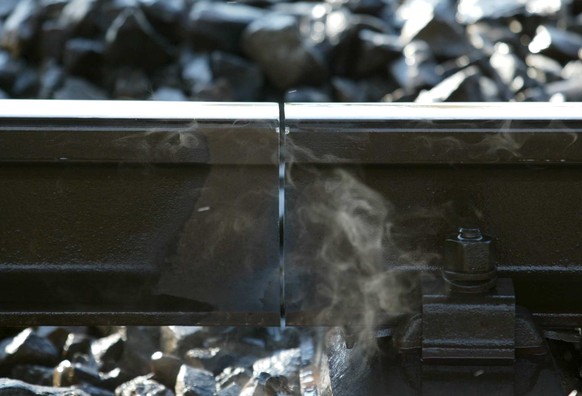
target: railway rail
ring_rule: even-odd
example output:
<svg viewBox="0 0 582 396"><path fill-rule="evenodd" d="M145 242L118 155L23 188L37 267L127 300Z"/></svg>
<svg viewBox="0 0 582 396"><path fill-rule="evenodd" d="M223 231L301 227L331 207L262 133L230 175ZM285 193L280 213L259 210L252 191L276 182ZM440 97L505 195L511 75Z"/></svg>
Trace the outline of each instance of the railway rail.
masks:
<svg viewBox="0 0 582 396"><path fill-rule="evenodd" d="M582 115L579 104L529 103L485 104L298 104L17 101L6 100L0 107L0 318L2 325L66 324L108 324L305 325L343 325L346 342L367 330L389 337L393 349L409 363L398 365L404 374L374 385L402 389L402 394L431 394L431 389L443 389L443 367L487 366L486 376L474 376L475 369L456 373L454 378L479 377L485 389L514 394L548 394L559 386L544 339L548 334L574 334L582 325L582 305L579 298L582 272ZM341 349L329 360L348 368L350 349ZM338 387L348 393L372 382L368 377ZM420 390L410 386L406 376L426 378ZM377 371L397 365L391 357ZM462 382L448 382L451 391Z"/></svg>

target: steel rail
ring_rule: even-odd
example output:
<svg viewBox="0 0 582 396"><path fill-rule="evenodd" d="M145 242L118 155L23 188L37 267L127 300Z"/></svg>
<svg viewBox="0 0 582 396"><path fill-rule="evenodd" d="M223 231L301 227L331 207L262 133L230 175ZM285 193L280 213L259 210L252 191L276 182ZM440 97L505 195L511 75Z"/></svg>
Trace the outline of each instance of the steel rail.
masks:
<svg viewBox="0 0 582 396"><path fill-rule="evenodd" d="M276 103L189 103L4 100L0 107L0 316L2 324L74 323L209 324L279 325L283 305L289 325L342 322L346 317L320 318L330 298L319 293L334 268L318 261L326 230L301 218L313 189L342 169L356 175L363 186L379 194L389 207L395 239L383 254L382 269L407 274L436 273L441 265L439 253L446 235L461 225L477 225L494 238L494 258L501 274L514 278L518 303L529 308L542 326L569 327L582 325L582 307L576 303L582 272L582 110L579 104L530 103L478 104L285 104L283 113ZM283 183L279 172L286 167L287 182ZM284 219L281 244L279 226Z"/></svg>

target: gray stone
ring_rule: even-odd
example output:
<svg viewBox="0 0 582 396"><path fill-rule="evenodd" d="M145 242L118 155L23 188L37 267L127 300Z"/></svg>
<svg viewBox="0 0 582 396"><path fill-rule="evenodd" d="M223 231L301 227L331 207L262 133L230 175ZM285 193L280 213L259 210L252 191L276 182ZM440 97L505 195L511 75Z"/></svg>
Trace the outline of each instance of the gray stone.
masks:
<svg viewBox="0 0 582 396"><path fill-rule="evenodd" d="M283 15L273 15L255 21L248 26L243 36L243 49L249 57L258 63L273 85L281 89L303 84L319 83L327 74L321 58L314 47L302 39L298 24L295 18Z"/></svg>
<svg viewBox="0 0 582 396"><path fill-rule="evenodd" d="M299 370L301 366L301 356L299 348L293 348L276 352L272 356L261 359L255 362L253 366L253 371L256 378L261 373L267 373L271 376L284 376L291 382L296 381L298 386L299 377Z"/></svg>
<svg viewBox="0 0 582 396"><path fill-rule="evenodd" d="M236 357L225 348L195 348L186 352L185 357L185 362L192 367L197 367L200 365L205 369L216 375L223 371L225 368L234 363Z"/></svg>
<svg viewBox="0 0 582 396"><path fill-rule="evenodd" d="M243 387L235 383L232 383L218 392L218 396L238 396L240 395L243 388Z"/></svg>
<svg viewBox="0 0 582 396"><path fill-rule="evenodd" d="M191 367L187 365L182 365L178 374L175 388L177 396L213 396L216 392L216 383L213 375L211 372Z"/></svg>
<svg viewBox="0 0 582 396"><path fill-rule="evenodd" d="M196 50L206 49L207 50L221 50L235 53L240 51L239 43L244 30L249 24L258 19L264 17L267 13L265 10L241 4L225 4L220 2L204 1L199 1L194 4L188 17L188 22L190 38L193 46Z"/></svg>
<svg viewBox="0 0 582 396"><path fill-rule="evenodd" d="M65 388L57 388L33 385L17 380L5 378L0 378L0 396L91 396L91 395L79 389Z"/></svg>
<svg viewBox="0 0 582 396"><path fill-rule="evenodd" d="M437 64L428 44L422 41L414 41L406 45L403 52L404 56L390 65L389 70L391 75L399 85L407 91L415 91L421 88L431 87L439 83L442 79L437 70Z"/></svg>
<svg viewBox="0 0 582 396"><path fill-rule="evenodd" d="M20 72L16 78L12 87L11 93L13 97L18 98L33 98L37 96L40 82L38 73L36 68L30 67L24 67Z"/></svg>
<svg viewBox="0 0 582 396"><path fill-rule="evenodd" d="M582 44L582 35L564 31L552 26L542 25L537 28L535 36L528 47L530 51L535 54L543 54L555 59L567 61L567 60L578 59L581 54Z"/></svg>
<svg viewBox="0 0 582 396"><path fill-rule="evenodd" d="M530 77L543 84L560 79L562 72L562 67L559 62L543 55L531 54L525 58L525 62L528 67L527 73Z"/></svg>
<svg viewBox="0 0 582 396"><path fill-rule="evenodd" d="M149 376L139 376L119 386L115 391L115 396L138 396L142 395L153 396L172 396L175 394L163 385L154 380Z"/></svg>
<svg viewBox="0 0 582 396"><path fill-rule="evenodd" d="M187 98L183 91L177 88L167 87L160 87L154 91L150 98L151 100L160 101L186 101Z"/></svg>
<svg viewBox="0 0 582 396"><path fill-rule="evenodd" d="M38 99L47 99L52 98L56 90L60 87L64 80L64 70L54 62L48 62L45 67L41 75L40 85L38 93ZM54 333L41 331L41 334L47 334L46 337L60 350L64 345L68 336L69 332L65 331L55 330ZM42 327L48 327L47 325Z"/></svg>
<svg viewBox="0 0 582 396"><path fill-rule="evenodd" d="M21 0L7 19L4 25L2 33L0 37L0 44L11 52L15 56L20 56L26 54L31 47L36 37L40 27L41 17L41 11L37 0Z"/></svg>
<svg viewBox="0 0 582 396"><path fill-rule="evenodd" d="M67 359L71 359L77 354L86 354L90 352L91 346L93 339L85 334L75 333L70 333L67 338L63 347L63 356Z"/></svg>
<svg viewBox="0 0 582 396"><path fill-rule="evenodd" d="M81 78L70 77L66 78L61 88L58 89L54 94L54 99L59 99L66 100L70 99L85 100L104 100L108 98L106 92Z"/></svg>
<svg viewBox="0 0 582 396"><path fill-rule="evenodd" d="M113 95L113 99L143 99L147 98L152 90L152 85L146 74L140 69L125 67L123 67L116 70L114 73L116 77L114 82Z"/></svg>
<svg viewBox="0 0 582 396"><path fill-rule="evenodd" d="M0 50L0 88L7 91L11 91L13 86L14 82L24 66L23 62L12 57L9 52Z"/></svg>
<svg viewBox="0 0 582 396"><path fill-rule="evenodd" d="M321 89L310 87L297 87L286 92L284 98L285 102L332 102L330 95L328 93Z"/></svg>
<svg viewBox="0 0 582 396"><path fill-rule="evenodd" d="M160 328L153 326L129 326L119 329L125 343L122 356L119 362L119 366L123 372L133 375L142 375L150 372L150 359L152 354L160 349Z"/></svg>
<svg viewBox="0 0 582 396"><path fill-rule="evenodd" d="M445 58L455 58L467 54L472 48L469 44L462 28L454 19L454 11L450 3L445 0L434 3L416 1L419 3L418 8L413 17L406 20L401 32L402 41L406 44L416 40L421 40L426 42L435 56Z"/></svg>
<svg viewBox="0 0 582 396"><path fill-rule="evenodd" d="M213 79L209 56L207 55L195 55L191 53L186 53L181 56L182 70L182 79L188 91L195 92L204 87L208 86L212 83ZM162 328L162 336L164 331Z"/></svg>
<svg viewBox="0 0 582 396"><path fill-rule="evenodd" d="M468 102L483 101L480 94L479 79L481 76L478 70L475 66L471 66L458 72L447 78L428 91L424 91L420 93L416 100L417 103L453 102Z"/></svg>
<svg viewBox="0 0 582 396"><path fill-rule="evenodd" d="M177 356L179 357L184 355L187 350L202 346L202 342L206 338L207 333L203 327L199 326L163 326L161 329L161 348L164 353Z"/></svg>
<svg viewBox="0 0 582 396"><path fill-rule="evenodd" d="M85 383L95 385L99 384L101 380L99 373L96 369L77 363L73 363L68 360L64 360L55 367L53 377L53 386L62 387L66 387Z"/></svg>
<svg viewBox="0 0 582 396"><path fill-rule="evenodd" d="M242 388L252 377L252 373L248 369L241 367L228 367L221 372L216 378L220 390L225 389L231 387L231 385L236 385Z"/></svg>
<svg viewBox="0 0 582 396"><path fill-rule="evenodd" d="M507 18L525 13L525 1L521 0L460 0L458 4L457 13L457 19L460 23L467 24L472 24L481 20L488 19L494 19Z"/></svg>
<svg viewBox="0 0 582 396"><path fill-rule="evenodd" d="M11 14L16 7L20 1L21 0L3 0L0 4L0 19L1 19L5 18Z"/></svg>
<svg viewBox="0 0 582 396"><path fill-rule="evenodd" d="M117 332L106 337L100 338L92 342L91 347L91 352L99 366L101 371L108 371L114 368L117 362L118 362L122 355L125 343L121 334Z"/></svg>
<svg viewBox="0 0 582 396"><path fill-rule="evenodd" d="M71 36L93 37L101 33L102 28L99 13L100 9L102 9L104 1L102 0L71 0L65 7L59 17L58 22Z"/></svg>
<svg viewBox="0 0 582 396"><path fill-rule="evenodd" d="M331 81L331 86L332 84L335 99L340 102L366 102L366 95L364 91L359 87L358 83L354 81L347 78L339 77L333 77Z"/></svg>

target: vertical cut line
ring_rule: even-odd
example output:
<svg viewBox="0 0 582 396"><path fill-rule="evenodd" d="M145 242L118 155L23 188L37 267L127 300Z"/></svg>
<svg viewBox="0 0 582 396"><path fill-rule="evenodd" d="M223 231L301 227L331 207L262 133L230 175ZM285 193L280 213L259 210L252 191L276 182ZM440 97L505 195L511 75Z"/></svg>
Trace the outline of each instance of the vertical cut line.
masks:
<svg viewBox="0 0 582 396"><path fill-rule="evenodd" d="M286 327L285 294L285 194L286 160L286 147L285 143L286 135L285 110L285 101L280 101L279 106L279 164L278 168L279 172L278 178L279 182L278 187L279 213L279 268L280 290L280 325L282 329Z"/></svg>

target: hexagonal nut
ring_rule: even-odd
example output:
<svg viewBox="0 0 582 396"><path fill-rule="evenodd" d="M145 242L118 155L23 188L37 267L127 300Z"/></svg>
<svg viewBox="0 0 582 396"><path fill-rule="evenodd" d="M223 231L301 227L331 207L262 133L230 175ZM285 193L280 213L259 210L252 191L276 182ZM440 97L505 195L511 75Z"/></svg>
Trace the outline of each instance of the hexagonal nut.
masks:
<svg viewBox="0 0 582 396"><path fill-rule="evenodd" d="M471 274L488 272L495 269L490 259L490 250L491 238L484 236L478 240L459 240L456 235L446 239L444 249L444 271L450 271Z"/></svg>

